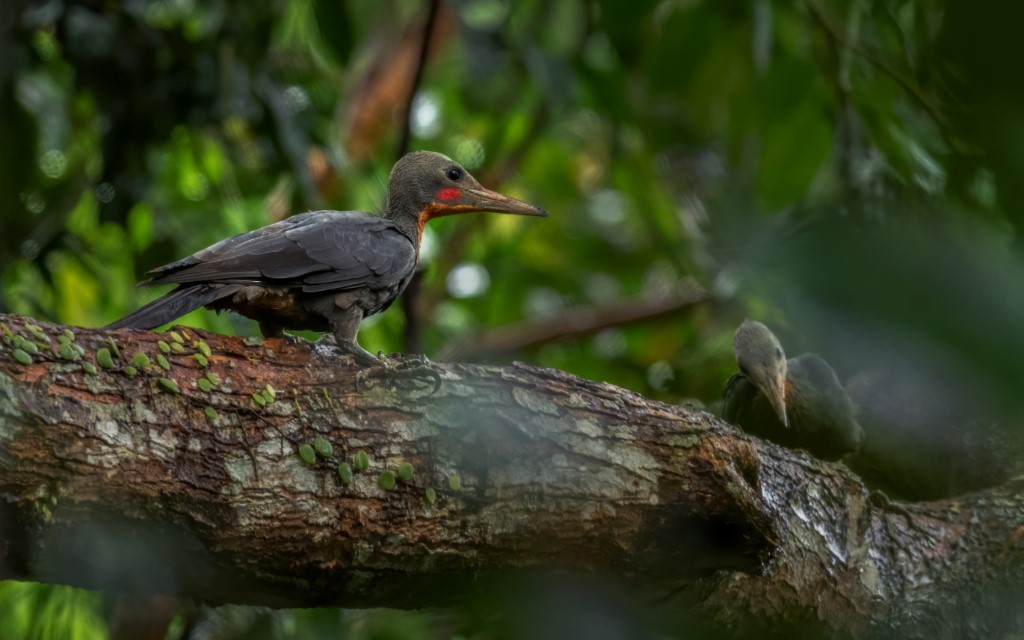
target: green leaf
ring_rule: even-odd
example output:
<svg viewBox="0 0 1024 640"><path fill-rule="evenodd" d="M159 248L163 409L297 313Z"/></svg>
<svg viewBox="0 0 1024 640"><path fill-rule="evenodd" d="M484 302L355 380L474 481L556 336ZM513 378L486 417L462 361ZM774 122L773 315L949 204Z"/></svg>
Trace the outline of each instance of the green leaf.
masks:
<svg viewBox="0 0 1024 640"><path fill-rule="evenodd" d="M166 371L170 370L171 366L167 358L162 354L157 354L156 356L157 362L160 367Z"/></svg>
<svg viewBox="0 0 1024 640"><path fill-rule="evenodd" d="M394 473L388 469L379 474L377 483L380 488L386 491L389 491L395 488L396 484L396 478Z"/></svg>
<svg viewBox="0 0 1024 640"><path fill-rule="evenodd" d="M460 476L456 474L453 474L448 477L448 483L451 490L456 492L461 490L461 480Z"/></svg>
<svg viewBox="0 0 1024 640"><path fill-rule="evenodd" d="M150 366L151 362L150 358L144 353L139 352L135 354L132 358L132 363L135 367L140 368L146 368Z"/></svg>
<svg viewBox="0 0 1024 640"><path fill-rule="evenodd" d="M436 491L433 487L427 487L425 490L424 498L427 504L433 507L436 503L437 498Z"/></svg>
<svg viewBox="0 0 1024 640"><path fill-rule="evenodd" d="M356 471L365 471L369 466L370 461L368 455L365 451L361 450L355 454L353 461L353 466Z"/></svg>
<svg viewBox="0 0 1024 640"><path fill-rule="evenodd" d="M345 485L350 485L353 480L353 471L351 466L346 462L342 462L337 469L337 473L341 482Z"/></svg>
<svg viewBox="0 0 1024 640"><path fill-rule="evenodd" d="M313 465L316 461L316 454L312 446L308 444L303 444L299 446L298 451L299 456L306 465Z"/></svg>
<svg viewBox="0 0 1024 640"><path fill-rule="evenodd" d="M401 481L406 482L412 480L414 474L414 470L412 465L408 462L404 462L399 465L397 473L398 477Z"/></svg>
<svg viewBox="0 0 1024 640"><path fill-rule="evenodd" d="M57 355L66 361L75 361L81 358L78 353L70 343L63 343L58 350Z"/></svg>
<svg viewBox="0 0 1024 640"><path fill-rule="evenodd" d="M210 406L205 406L204 412L207 418L212 421L218 417L218 412L214 407Z"/></svg>
<svg viewBox="0 0 1024 640"><path fill-rule="evenodd" d="M179 387L176 381L170 378L164 377L160 377L157 382L160 387L165 391L169 393L176 394L180 393Z"/></svg>
<svg viewBox="0 0 1024 640"><path fill-rule="evenodd" d="M15 360L24 365L30 365L33 361L32 357L27 352L20 348L16 348L13 352L13 356Z"/></svg>
<svg viewBox="0 0 1024 640"><path fill-rule="evenodd" d="M162 353L166 354L170 352L170 345L166 342L160 339L157 344L159 349Z"/></svg>
<svg viewBox="0 0 1024 640"><path fill-rule="evenodd" d="M322 457L327 458L331 456L333 452L333 446L328 440L322 437L317 437L313 442L313 446L317 454L318 454Z"/></svg>
<svg viewBox="0 0 1024 640"><path fill-rule="evenodd" d="M100 348L96 353L95 358L98 365L105 369L109 369L113 367L113 361L109 349L105 348Z"/></svg>
<svg viewBox="0 0 1024 640"><path fill-rule="evenodd" d="M19 335L15 337L15 345L31 355L37 355L39 352L38 346L33 342L26 339Z"/></svg>
<svg viewBox="0 0 1024 640"><path fill-rule="evenodd" d="M204 392L209 392L213 389L213 385L208 379L204 378L200 378L197 382L200 389Z"/></svg>

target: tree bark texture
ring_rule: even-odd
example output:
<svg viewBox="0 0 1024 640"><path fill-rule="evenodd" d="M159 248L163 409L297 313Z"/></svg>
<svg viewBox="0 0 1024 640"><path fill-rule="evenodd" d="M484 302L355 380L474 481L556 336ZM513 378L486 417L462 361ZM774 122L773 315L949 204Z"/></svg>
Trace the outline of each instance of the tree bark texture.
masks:
<svg viewBox="0 0 1024 640"><path fill-rule="evenodd" d="M721 630L816 628L843 636L996 637L1020 629L1024 557L1024 481L943 502L895 505L874 497L847 468L756 440L706 413L656 402L611 385L518 364L506 367L429 363L393 356L389 366L362 370L327 345L216 336L184 328L165 333L76 329L62 339L66 328L0 314L0 575L103 589L161 592L211 603L248 603L276 606L419 607L455 604L494 579L532 569L560 569L614 577L670 618L699 619ZM304 463L298 448L321 437L334 451ZM344 463L353 469L350 483L337 471ZM117 349L108 362L96 352Z"/></svg>

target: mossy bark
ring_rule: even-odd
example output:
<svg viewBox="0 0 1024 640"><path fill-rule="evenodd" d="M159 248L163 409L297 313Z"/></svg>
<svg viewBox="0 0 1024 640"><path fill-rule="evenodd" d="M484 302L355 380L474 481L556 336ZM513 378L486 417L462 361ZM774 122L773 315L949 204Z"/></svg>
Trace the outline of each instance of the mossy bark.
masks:
<svg viewBox="0 0 1024 640"><path fill-rule="evenodd" d="M178 328L178 340L150 332L73 330L77 360L57 356L63 328L0 314L7 331L41 345L29 365L14 359L13 337L0 343L0 575L97 588L152 591L205 601L297 606L420 607L456 603L489 579L539 567L615 575L671 618L697 616L723 629L741 630L766 625L778 631L812 624L853 636L890 633L911 636L990 637L1021 622L1012 603L1024 586L1024 499L1020 482L955 500L907 506L872 499L862 483L841 464L827 463L750 438L706 413L653 401L617 387L542 368L431 364L395 357L392 368L360 369L328 347L224 337ZM82 369L112 338L120 355L91 375ZM318 442L311 462L300 459L299 446L325 438L331 451ZM133 377L124 371L138 352L150 357ZM337 472L342 462L352 470L350 483ZM165 351L169 369L158 366L156 355Z"/></svg>

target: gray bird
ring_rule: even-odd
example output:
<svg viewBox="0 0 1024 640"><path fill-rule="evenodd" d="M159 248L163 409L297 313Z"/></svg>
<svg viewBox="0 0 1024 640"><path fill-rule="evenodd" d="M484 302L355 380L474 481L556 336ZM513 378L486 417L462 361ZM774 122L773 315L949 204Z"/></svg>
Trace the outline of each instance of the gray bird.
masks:
<svg viewBox="0 0 1024 640"><path fill-rule="evenodd" d="M851 402L831 367L820 357L814 354L805 354L787 360L781 344L768 328L760 322L745 320L734 334L734 350L740 371L728 379L724 393L723 418L752 434L790 448L801 448L822 459L835 460L857 450L863 437L861 428L855 419Z"/></svg>
<svg viewBox="0 0 1024 640"><path fill-rule="evenodd" d="M546 217L545 210L484 188L460 165L438 152L413 152L400 159L391 170L385 204L381 216L349 211L318 211L305 213L219 242L184 259L152 270L141 286L176 284L178 288L105 327L153 329L199 307L232 311L257 320L265 337L280 337L284 328L332 332L339 348L366 366L379 360L357 344L356 337L361 319L387 309L407 286L415 271L424 224L436 217L482 211Z"/></svg>

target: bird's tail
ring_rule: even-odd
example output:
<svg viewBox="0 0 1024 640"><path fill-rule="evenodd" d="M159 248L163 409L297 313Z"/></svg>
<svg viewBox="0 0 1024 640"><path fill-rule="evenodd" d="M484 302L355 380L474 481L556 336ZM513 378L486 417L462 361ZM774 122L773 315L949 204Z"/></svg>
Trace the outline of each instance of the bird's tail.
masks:
<svg viewBox="0 0 1024 640"><path fill-rule="evenodd" d="M108 329L130 328L139 329L153 329L169 322L191 311L234 293L240 288L236 286L210 285L202 284L200 285L182 285L161 297L145 305L103 328Z"/></svg>

